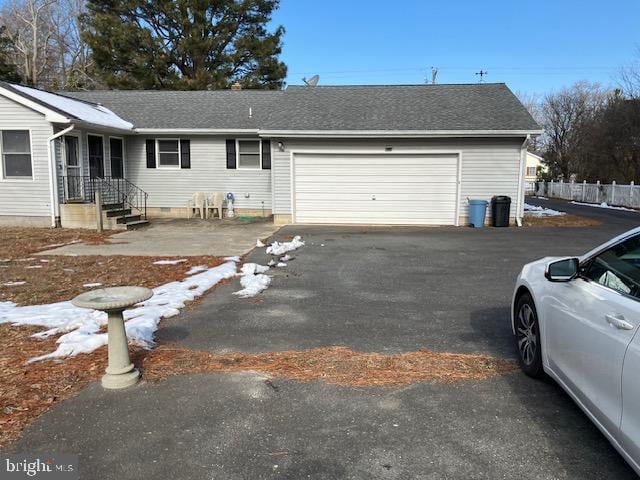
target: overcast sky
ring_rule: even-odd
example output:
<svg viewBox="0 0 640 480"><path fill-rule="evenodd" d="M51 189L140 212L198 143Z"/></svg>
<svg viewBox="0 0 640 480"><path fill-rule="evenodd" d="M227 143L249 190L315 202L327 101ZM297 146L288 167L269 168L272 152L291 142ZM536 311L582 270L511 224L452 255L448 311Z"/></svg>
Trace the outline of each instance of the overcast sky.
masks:
<svg viewBox="0 0 640 480"><path fill-rule="evenodd" d="M487 70L486 82L506 82L515 92L542 93L583 79L614 85L620 67L640 58L640 0L612 1L540 0L536 1L510 0L437 0L281 0L281 7L274 17L274 23L285 25L283 60L289 65L288 84L300 84L302 77L320 73L320 84L340 84L423 83L434 65L439 69L438 83L472 83L478 81L477 71Z"/></svg>

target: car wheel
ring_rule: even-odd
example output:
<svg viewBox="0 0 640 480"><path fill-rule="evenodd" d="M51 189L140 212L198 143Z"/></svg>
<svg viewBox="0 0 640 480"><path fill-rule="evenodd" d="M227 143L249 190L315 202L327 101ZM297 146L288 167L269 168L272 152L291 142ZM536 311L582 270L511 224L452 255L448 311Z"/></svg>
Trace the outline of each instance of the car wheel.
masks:
<svg viewBox="0 0 640 480"><path fill-rule="evenodd" d="M544 376L544 372L542 364L540 333L537 314L535 306L530 294L527 293L520 296L516 305L515 316L515 321L516 343L518 350L519 362L522 369L527 375L536 378L540 378Z"/></svg>

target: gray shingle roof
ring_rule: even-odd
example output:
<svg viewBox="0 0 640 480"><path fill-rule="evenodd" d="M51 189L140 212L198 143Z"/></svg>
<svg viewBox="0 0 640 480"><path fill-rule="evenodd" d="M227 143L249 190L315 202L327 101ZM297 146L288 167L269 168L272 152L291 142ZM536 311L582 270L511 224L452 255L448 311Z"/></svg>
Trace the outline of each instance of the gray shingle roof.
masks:
<svg viewBox="0 0 640 480"><path fill-rule="evenodd" d="M284 91L97 91L65 93L73 97L102 104L139 128L248 129L277 130L358 130L405 131L514 130L535 131L541 128L505 84L439 84L433 85L344 86L323 86L312 88L291 85Z"/></svg>
<svg viewBox="0 0 640 480"><path fill-rule="evenodd" d="M134 90L124 91L106 91L64 92L65 95L103 105L134 124L136 128L149 128L170 129L174 128L209 129L258 129L265 121L271 109L275 107L275 98L283 96L284 92L276 91L245 90L241 91L160 91L150 90L138 91ZM252 111L251 119L249 115L250 107Z"/></svg>

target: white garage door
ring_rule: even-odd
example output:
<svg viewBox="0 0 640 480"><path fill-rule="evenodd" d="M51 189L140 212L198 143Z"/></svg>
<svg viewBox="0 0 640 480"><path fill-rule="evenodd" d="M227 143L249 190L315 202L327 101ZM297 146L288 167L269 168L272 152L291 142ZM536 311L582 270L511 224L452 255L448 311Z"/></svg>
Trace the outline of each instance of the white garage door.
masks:
<svg viewBox="0 0 640 480"><path fill-rule="evenodd" d="M395 224L452 225L456 223L456 208L458 171L458 157L454 154L385 154L295 154L293 164L293 182L294 222L301 223Z"/></svg>

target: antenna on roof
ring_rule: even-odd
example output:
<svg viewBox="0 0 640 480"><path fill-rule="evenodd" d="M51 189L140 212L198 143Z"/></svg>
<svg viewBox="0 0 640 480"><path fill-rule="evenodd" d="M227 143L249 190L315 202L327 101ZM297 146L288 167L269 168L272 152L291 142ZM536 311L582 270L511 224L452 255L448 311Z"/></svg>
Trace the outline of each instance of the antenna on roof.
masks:
<svg viewBox="0 0 640 480"><path fill-rule="evenodd" d="M484 77L485 76L489 73L488 72L481 69L480 71L474 74L480 77L479 83L483 83Z"/></svg>
<svg viewBox="0 0 640 480"><path fill-rule="evenodd" d="M318 83L320 78L319 75L315 75L308 79L305 77L302 78L303 82L310 88L316 87Z"/></svg>
<svg viewBox="0 0 640 480"><path fill-rule="evenodd" d="M431 69L431 84L436 84L437 76L439 72L438 68L432 66Z"/></svg>

